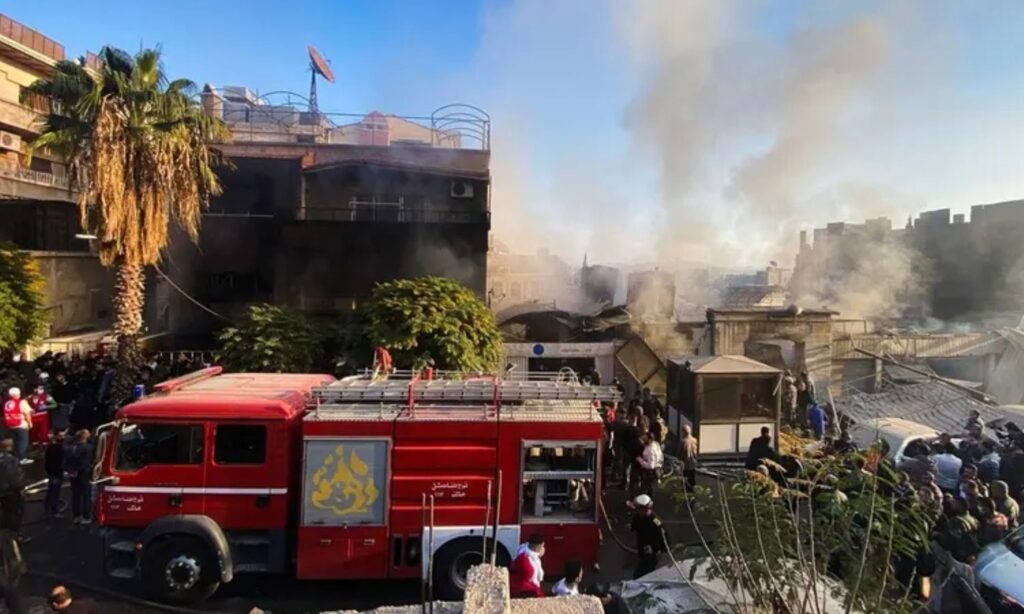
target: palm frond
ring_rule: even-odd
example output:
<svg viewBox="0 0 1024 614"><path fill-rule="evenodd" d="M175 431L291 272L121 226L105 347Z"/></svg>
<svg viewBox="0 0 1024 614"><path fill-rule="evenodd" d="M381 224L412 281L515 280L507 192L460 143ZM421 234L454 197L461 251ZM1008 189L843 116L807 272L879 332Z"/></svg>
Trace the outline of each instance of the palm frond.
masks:
<svg viewBox="0 0 1024 614"><path fill-rule="evenodd" d="M96 80L75 63L62 63L50 79L34 84L30 90L45 96L53 102L53 112L48 115L43 134L36 141L34 148L51 147L64 154L73 180L79 190L82 226L98 237L99 254L104 264L123 263L142 265L156 263L167 244L171 220L196 239L202 214L211 197L220 193L220 182L213 169L224 160L220 152L210 148L210 143L227 138L228 132L223 123L205 114L192 95L194 83L184 78L168 82L163 75L159 50L142 50L133 56L110 46L100 50L101 67Z"/></svg>

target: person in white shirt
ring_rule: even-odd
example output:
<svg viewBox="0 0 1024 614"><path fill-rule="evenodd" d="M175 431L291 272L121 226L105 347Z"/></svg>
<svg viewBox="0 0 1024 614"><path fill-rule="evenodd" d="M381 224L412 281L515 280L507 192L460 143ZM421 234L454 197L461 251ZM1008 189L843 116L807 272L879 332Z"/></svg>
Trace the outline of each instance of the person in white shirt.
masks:
<svg viewBox="0 0 1024 614"><path fill-rule="evenodd" d="M556 596L575 596L579 595L579 586L583 577L583 570L581 561L571 560L565 564L563 577L552 587L552 594Z"/></svg>
<svg viewBox="0 0 1024 614"><path fill-rule="evenodd" d="M933 460L935 465L935 480L940 489L947 493L951 494L956 493L959 484L962 465L962 461L956 454L956 448L953 443L947 442L940 453L934 456Z"/></svg>
<svg viewBox="0 0 1024 614"><path fill-rule="evenodd" d="M642 454L636 459L642 470L641 479L641 491L652 497L654 496L654 490L658 482L664 459L663 453L661 445L656 438L648 434L641 437L644 444Z"/></svg>

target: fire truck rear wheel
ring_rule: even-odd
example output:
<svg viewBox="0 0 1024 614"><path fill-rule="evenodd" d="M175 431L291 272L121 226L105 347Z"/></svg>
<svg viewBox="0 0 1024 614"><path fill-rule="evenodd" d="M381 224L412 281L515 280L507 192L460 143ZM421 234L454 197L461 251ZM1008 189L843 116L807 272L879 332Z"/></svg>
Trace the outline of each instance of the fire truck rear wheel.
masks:
<svg viewBox="0 0 1024 614"><path fill-rule="evenodd" d="M176 603L196 603L211 597L219 586L219 571L215 554L207 544L195 537L183 535L173 535L162 538L148 547L143 559L143 582L149 594L160 601Z"/></svg>
<svg viewBox="0 0 1024 614"><path fill-rule="evenodd" d="M482 539L474 537L464 537L451 541L440 548L434 558L434 568L433 581L435 598L447 601L458 601L463 598L466 586L466 578L469 568L481 563L481 555ZM504 547L499 544L496 563L500 566L507 566L510 562L510 558ZM493 547L493 542L488 542L488 551Z"/></svg>

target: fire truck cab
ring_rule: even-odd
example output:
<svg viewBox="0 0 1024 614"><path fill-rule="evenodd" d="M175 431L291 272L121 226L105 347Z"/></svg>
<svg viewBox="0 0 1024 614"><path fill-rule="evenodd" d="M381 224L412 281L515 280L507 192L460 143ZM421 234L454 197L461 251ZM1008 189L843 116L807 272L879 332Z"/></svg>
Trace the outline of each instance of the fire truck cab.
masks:
<svg viewBox="0 0 1024 614"><path fill-rule="evenodd" d="M340 381L324 375L224 374L216 367L158 385L155 393L121 409L113 426L100 436L95 482L100 484L96 516L105 533L105 563L108 574L141 582L149 594L166 601L201 601L239 573L293 573L298 579L349 579L426 578L431 571L436 598L460 598L468 568L480 561L484 542L506 564L530 533L546 536L545 568L554 575L570 558L595 563L599 544L598 511L603 424L595 403L618 400L616 389L549 380L507 382L498 378L454 376L442 379L356 377Z"/></svg>

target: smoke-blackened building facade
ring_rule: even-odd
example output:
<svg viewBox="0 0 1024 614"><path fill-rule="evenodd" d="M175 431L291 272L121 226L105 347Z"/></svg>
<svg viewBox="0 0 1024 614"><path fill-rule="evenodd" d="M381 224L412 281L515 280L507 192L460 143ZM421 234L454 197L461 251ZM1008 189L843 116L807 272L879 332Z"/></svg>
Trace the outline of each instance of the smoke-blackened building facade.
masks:
<svg viewBox="0 0 1024 614"><path fill-rule="evenodd" d="M484 141L473 149L431 144L431 127L423 127L424 140L382 138L377 141L341 143L316 138L288 139L287 126L279 125L262 141L249 122L241 126L228 124L246 135L220 147L234 168L220 170L225 192L213 200L204 220L198 245L181 238L175 242L165 268L172 281L195 300L228 319L234 319L253 303L272 302L323 315L350 310L369 295L376 283L394 279L434 275L454 278L484 298L486 287L490 176L490 154ZM178 347L192 336L203 337L224 323L166 283L158 283L150 316L157 328L175 333ZM350 129L356 133L386 129L379 113L365 116L373 126ZM294 124L299 136L306 137L309 121Z"/></svg>

